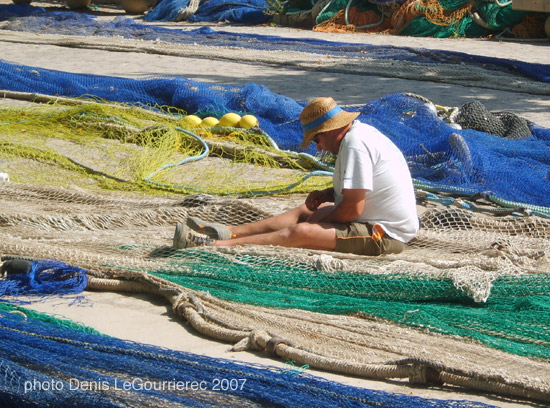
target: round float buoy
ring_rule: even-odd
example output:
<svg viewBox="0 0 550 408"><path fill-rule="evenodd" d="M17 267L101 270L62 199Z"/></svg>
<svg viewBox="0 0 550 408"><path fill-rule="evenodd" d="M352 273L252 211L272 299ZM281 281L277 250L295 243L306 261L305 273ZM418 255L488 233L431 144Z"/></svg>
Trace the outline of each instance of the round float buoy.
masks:
<svg viewBox="0 0 550 408"><path fill-rule="evenodd" d="M223 115L218 124L218 126L225 127L237 127L239 122L241 119L240 115L231 112L224 115Z"/></svg>
<svg viewBox="0 0 550 408"><path fill-rule="evenodd" d="M202 120L201 125L205 127L213 127L218 125L219 121L217 118L210 116L211 117L207 117Z"/></svg>
<svg viewBox="0 0 550 408"><path fill-rule="evenodd" d="M200 125L202 121L203 120L199 117L195 115L188 115L182 119L183 124L190 127L196 127Z"/></svg>
<svg viewBox="0 0 550 408"><path fill-rule="evenodd" d="M244 115L240 120L238 125L242 128L247 129L253 128L254 127L258 127L259 123L258 124L258 120L255 116L247 114L249 115Z"/></svg>

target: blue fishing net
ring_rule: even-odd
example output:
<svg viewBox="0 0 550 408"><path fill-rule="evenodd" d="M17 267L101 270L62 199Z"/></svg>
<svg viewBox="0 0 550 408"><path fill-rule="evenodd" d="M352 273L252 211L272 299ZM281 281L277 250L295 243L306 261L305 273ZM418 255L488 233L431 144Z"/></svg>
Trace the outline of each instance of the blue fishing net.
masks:
<svg viewBox="0 0 550 408"><path fill-rule="evenodd" d="M265 12L269 5L266 0L231 1L224 0L202 0L197 10L186 19L192 22L227 22L251 25L262 24L268 22L271 18ZM149 21L179 21L182 17L182 13L190 4L191 0L162 0L157 4L153 10L146 14L145 19Z"/></svg>
<svg viewBox="0 0 550 408"><path fill-rule="evenodd" d="M21 309L13 313L8 309L0 310L0 405L5 408L39 407L147 407L151 406L190 407L285 407L293 406L334 407L382 407L483 408L491 405L469 401L431 399L348 386L308 375L292 369L279 369L197 355L118 339L39 319Z"/></svg>
<svg viewBox="0 0 550 408"><path fill-rule="evenodd" d="M4 25L3 29L8 30L70 35L97 36L119 36L127 38L186 44L200 43L205 46L227 46L251 49L282 51L293 51L350 58L362 58L417 62L424 64L463 64L474 65L496 73L504 71L544 82L550 82L550 67L546 65L492 57L486 57L450 51L437 51L419 48L371 45L329 41L307 38L286 38L275 36L226 32L205 27L192 30L171 29L143 24L129 18L119 16L110 21L102 21L89 14L64 11L44 11L46 10L26 5L0 6L0 21L12 19ZM17 19L15 13L20 13Z"/></svg>
<svg viewBox="0 0 550 408"><path fill-rule="evenodd" d="M489 192L507 200L550 208L550 196L547 192L550 181L550 130L530 123L531 134L519 139L507 139L491 134L470 129L455 129L441 119L420 99L402 94L392 94L353 109L361 112L359 119L376 127L390 137L403 152L409 163L413 177L444 187L455 186L466 192ZM241 87L204 83L180 77L163 77L138 80L125 78L70 73L12 64L0 60L0 89L77 97L92 95L110 101L157 105L175 106L191 114L216 111L221 115L227 112L249 113L258 117L262 128L283 150L297 150L302 138L302 133L298 116L306 102L298 101L272 92L266 87L252 82Z"/></svg>
<svg viewBox="0 0 550 408"><path fill-rule="evenodd" d="M353 109L361 112L360 120L374 125L394 140L408 159L413 177L443 187L451 186L470 193L480 192L494 194L506 200L546 207L550 207L550 197L547 193L550 177L548 173L550 130L528 122L528 132L516 140L509 140L489 131L472 128L457 130L443 121L419 99L396 93ZM296 150L301 141L302 135L298 116L305 103L271 92L267 87L254 83L239 86L210 84L179 77L148 78L140 80L69 73L15 65L2 61L0 65L0 87L7 90L30 92L76 97L91 95L111 101L156 105L174 106L201 117L214 113L220 116L228 112L258 116L262 127L284 150ZM28 5L13 6L0 6L0 21L12 16L5 29L31 31L38 28L43 32L85 35L121 36L185 43L199 43L211 46L241 46L272 50L298 50L304 52L385 59L440 64L445 63L483 66L486 70L514 72L544 82L550 82L550 67L545 65L440 51L343 43L309 39L297 39L223 32L218 32L206 27L191 31L175 30L138 24L134 20L122 17L102 22L85 13L63 12L46 12ZM12 17L16 11L23 17ZM307 152L315 153L313 147Z"/></svg>
<svg viewBox="0 0 550 408"><path fill-rule="evenodd" d="M179 21L182 17L184 10L189 6L190 0L163 0L158 2L154 9L150 11L145 15L145 19L149 21Z"/></svg>
<svg viewBox="0 0 550 408"><path fill-rule="evenodd" d="M23 17L31 15L42 14L46 12L45 8L39 7L35 7L31 6L27 3L21 3L19 4L12 4L4 5L6 4L0 6L0 21L7 20L14 17Z"/></svg>
<svg viewBox="0 0 550 408"><path fill-rule="evenodd" d="M267 1L263 0L233 1L221 0L205 0L201 2L197 12L189 17L189 21L194 22L232 22L250 25L263 24L270 20L270 17L264 12L268 6Z"/></svg>
<svg viewBox="0 0 550 408"><path fill-rule="evenodd" d="M6 274L5 278L0 279L0 302L6 301L4 297L9 296L16 297L22 295L44 296L53 295L77 294L82 292L86 288L88 280L87 279L86 271L63 263L55 260L40 260L28 261L28 270L18 269L11 270L4 267L14 261L6 261L2 266L2 272Z"/></svg>

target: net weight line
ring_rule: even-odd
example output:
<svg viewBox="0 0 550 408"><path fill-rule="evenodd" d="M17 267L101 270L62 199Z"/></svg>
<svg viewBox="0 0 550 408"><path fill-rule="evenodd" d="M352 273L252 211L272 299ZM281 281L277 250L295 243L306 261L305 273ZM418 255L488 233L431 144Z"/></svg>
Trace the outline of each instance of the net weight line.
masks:
<svg viewBox="0 0 550 408"><path fill-rule="evenodd" d="M232 351L255 350L262 351L285 360L289 360L301 365L305 364L317 369L375 379L406 378L413 384L450 385L480 391L503 395L546 401L550 400L550 390L533 389L524 384L514 383L499 375L487 375L448 368L428 360L410 358L384 364L367 364L355 363L324 357L297 347L284 339L274 336L265 331L243 330L210 317L199 299L180 286L150 275L129 272L128 276L132 281L116 279L89 277L88 290L97 290L132 293L147 293L164 297L170 303L175 314L190 324L198 332L209 337L226 342L234 343Z"/></svg>

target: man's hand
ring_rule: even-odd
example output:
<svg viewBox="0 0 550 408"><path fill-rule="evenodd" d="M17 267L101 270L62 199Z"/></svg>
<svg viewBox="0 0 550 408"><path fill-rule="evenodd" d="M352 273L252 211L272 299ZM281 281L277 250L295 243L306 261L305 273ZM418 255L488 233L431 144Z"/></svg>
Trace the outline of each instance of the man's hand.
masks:
<svg viewBox="0 0 550 408"><path fill-rule="evenodd" d="M333 211L321 220L321 222L332 223L348 223L354 221L363 212L365 205L365 195L368 190L360 189L343 189L342 191L343 199L334 209Z"/></svg>
<svg viewBox="0 0 550 408"><path fill-rule="evenodd" d="M311 211L316 211L320 204L327 202L333 202L333 189L328 189L326 190L316 190L310 193L307 197L305 203L307 208Z"/></svg>

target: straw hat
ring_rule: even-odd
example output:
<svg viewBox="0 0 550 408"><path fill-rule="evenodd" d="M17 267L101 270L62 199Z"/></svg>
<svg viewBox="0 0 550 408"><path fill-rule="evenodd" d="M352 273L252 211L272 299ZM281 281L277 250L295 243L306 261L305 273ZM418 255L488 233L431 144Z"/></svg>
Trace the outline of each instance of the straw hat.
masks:
<svg viewBox="0 0 550 408"><path fill-rule="evenodd" d="M304 137L302 142L299 148L306 148L317 133L338 129L343 127L349 124L359 116L361 112L347 112L341 109L331 97L319 97L307 104L299 116L302 126Z"/></svg>

